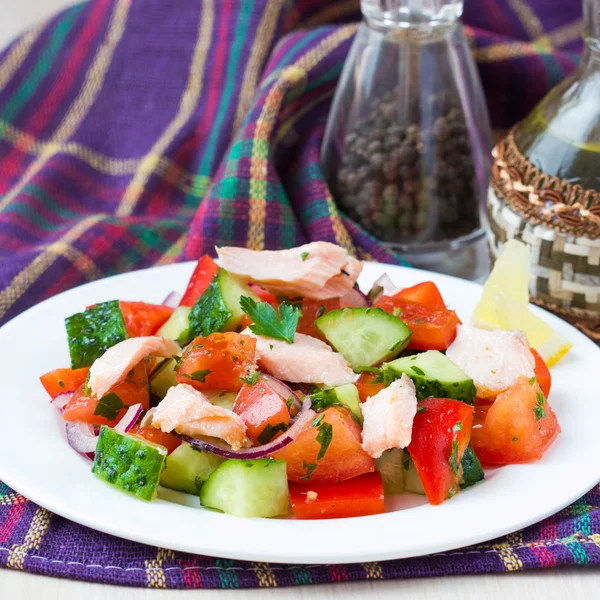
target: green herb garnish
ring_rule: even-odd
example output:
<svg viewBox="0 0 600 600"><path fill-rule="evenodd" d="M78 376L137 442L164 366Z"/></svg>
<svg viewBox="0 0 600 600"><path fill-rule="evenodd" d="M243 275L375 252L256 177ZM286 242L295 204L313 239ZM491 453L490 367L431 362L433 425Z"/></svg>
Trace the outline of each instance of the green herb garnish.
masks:
<svg viewBox="0 0 600 600"><path fill-rule="evenodd" d="M315 418L311 425L314 427L318 427L322 421L324 417L324 414L321 414Z"/></svg>
<svg viewBox="0 0 600 600"><path fill-rule="evenodd" d="M460 464L458 460L458 441L453 439L452 444L452 449L449 461L450 466L454 475L458 477L459 474Z"/></svg>
<svg viewBox="0 0 600 600"><path fill-rule="evenodd" d="M249 297L243 296L240 299L240 306L245 313L249 315L253 322L250 328L253 333L264 336L285 341L291 345L294 341L294 337L298 323L299 317L299 311L298 307L283 303L279 306L279 317L273 306L265 302L258 303Z"/></svg>
<svg viewBox="0 0 600 600"><path fill-rule="evenodd" d="M537 391L536 395L537 405L533 410L537 420L547 417L546 413L544 409L545 403L545 399L543 393Z"/></svg>
<svg viewBox="0 0 600 600"><path fill-rule="evenodd" d="M308 463L305 461L303 461L303 468L306 469L307 473L304 477L301 478L301 480L309 480L312 474L317 467L317 463Z"/></svg>
<svg viewBox="0 0 600 600"><path fill-rule="evenodd" d="M64 389L65 387L65 383L61 380L59 380L58 383L59 386Z"/></svg>
<svg viewBox="0 0 600 600"><path fill-rule="evenodd" d="M258 442L262 445L266 444L271 441L274 437L276 433L280 432L284 432L288 429L288 425L282 422L274 426L269 423L265 427L261 433L258 437Z"/></svg>
<svg viewBox="0 0 600 600"><path fill-rule="evenodd" d="M457 421L453 428L453 432L457 432L463 429L463 424L461 421Z"/></svg>
<svg viewBox="0 0 600 600"><path fill-rule="evenodd" d="M293 404L294 404L295 398L294 396L289 396L286 401L286 405L288 410L289 413Z"/></svg>
<svg viewBox="0 0 600 600"><path fill-rule="evenodd" d="M533 386L536 382L536 376L533 376L529 381L530 386Z"/></svg>
<svg viewBox="0 0 600 600"><path fill-rule="evenodd" d="M202 383L206 383L206 377L213 371L209 370L198 370L190 374L183 374L183 376L194 381L198 381Z"/></svg>
<svg viewBox="0 0 600 600"><path fill-rule="evenodd" d="M243 382L249 385L253 386L257 383L259 379L261 374L259 371L256 371L247 377L240 377L239 379Z"/></svg>
<svg viewBox="0 0 600 600"><path fill-rule="evenodd" d="M302 252L301 257L302 261L304 261L308 258L309 254L308 252Z"/></svg>
<svg viewBox="0 0 600 600"><path fill-rule="evenodd" d="M91 394L91 390L89 386L89 383L91 372L88 372L84 384L84 396L88 398Z"/></svg>
<svg viewBox="0 0 600 600"><path fill-rule="evenodd" d="M517 437L513 437L512 440L513 443L518 441L519 438Z"/></svg>
<svg viewBox="0 0 600 600"><path fill-rule="evenodd" d="M417 413L422 413L426 411L427 411L427 407L423 406L417 408Z"/></svg>
<svg viewBox="0 0 600 600"><path fill-rule="evenodd" d="M320 424L319 429L316 439L316 441L322 446L317 456L317 461L321 460L324 456L332 440L333 433L333 429L331 424L324 422Z"/></svg>
<svg viewBox="0 0 600 600"><path fill-rule="evenodd" d="M325 312L325 310L326 310L324 305L321 305L316 315L317 318L321 317Z"/></svg>
<svg viewBox="0 0 600 600"><path fill-rule="evenodd" d="M123 402L119 396L113 392L100 398L95 408L94 413L95 416L104 416L107 420L112 421L116 419L119 413L125 406Z"/></svg>

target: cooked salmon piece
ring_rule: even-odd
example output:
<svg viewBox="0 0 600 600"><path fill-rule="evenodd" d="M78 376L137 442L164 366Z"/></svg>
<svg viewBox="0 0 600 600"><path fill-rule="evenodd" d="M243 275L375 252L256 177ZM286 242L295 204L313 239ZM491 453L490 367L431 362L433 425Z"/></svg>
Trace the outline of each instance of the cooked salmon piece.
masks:
<svg viewBox="0 0 600 600"><path fill-rule="evenodd" d="M234 247L216 248L221 266L234 275L246 281L252 281L273 294L291 297L300 297L318 300L342 297L353 287L362 269L363 264L348 254L343 248L329 242L313 242L296 248L277 251L257 251Z"/></svg>
<svg viewBox="0 0 600 600"><path fill-rule="evenodd" d="M93 394L101 398L114 386L124 380L132 369L145 358L149 356L162 357L169 357L182 351L178 344L171 340L152 336L131 338L118 343L110 348L99 358L91 366L89 374L89 386Z"/></svg>
<svg viewBox="0 0 600 600"><path fill-rule="evenodd" d="M477 396L481 398L492 398L516 384L519 377L525 377L530 380L534 375L535 360L530 350L526 335L519 331L487 330L477 328L470 325L458 325L456 338L446 351L447 357L463 370L472 379L477 389Z"/></svg>
<svg viewBox="0 0 600 600"><path fill-rule="evenodd" d="M406 447L411 441L413 421L417 410L417 400L414 382L404 373L401 379L396 380L390 385L365 401L361 406L364 421L362 433L362 445L365 451L373 458L379 458L384 451L389 449Z"/></svg>
<svg viewBox="0 0 600 600"><path fill-rule="evenodd" d="M246 427L242 418L230 410L212 404L203 393L186 384L179 384L169 389L165 397L158 405L153 415L152 426L161 430L166 433L174 431L191 437L208 436L221 439L228 443L233 449L237 450L249 444L246 434Z"/></svg>
<svg viewBox="0 0 600 600"><path fill-rule="evenodd" d="M255 338L258 363L261 369L282 380L295 383L320 383L329 386L336 386L354 382L357 377L342 355L333 351L330 346L318 339L296 332L293 344L270 338L256 335L248 328L241 333Z"/></svg>

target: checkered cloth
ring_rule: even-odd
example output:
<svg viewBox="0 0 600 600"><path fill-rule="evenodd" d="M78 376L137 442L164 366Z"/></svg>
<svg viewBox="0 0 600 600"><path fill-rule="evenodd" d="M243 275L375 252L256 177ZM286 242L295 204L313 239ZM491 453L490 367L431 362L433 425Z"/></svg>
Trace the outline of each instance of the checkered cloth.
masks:
<svg viewBox="0 0 600 600"><path fill-rule="evenodd" d="M397 263L401 260L336 208L319 169L319 149L331 97L359 20L357 0L171 0L96 0L75 6L24 34L0 55L0 324L41 300L73 286L111 274L196 257L218 244L245 245L256 249L287 247L318 239L337 242L361 258ZM55 516L0 484L0 564L13 568L79 579L155 587L248 587L513 570L571 564L600 563L600 492L595 490L561 513L528 530L473 548L419 559L345 566L272 565L211 559L140 545L94 532ZM574 68L580 50L581 16L579 1L550 3L545 0L467 0L464 19L486 92L495 128L506 128L526 114L548 89Z"/></svg>

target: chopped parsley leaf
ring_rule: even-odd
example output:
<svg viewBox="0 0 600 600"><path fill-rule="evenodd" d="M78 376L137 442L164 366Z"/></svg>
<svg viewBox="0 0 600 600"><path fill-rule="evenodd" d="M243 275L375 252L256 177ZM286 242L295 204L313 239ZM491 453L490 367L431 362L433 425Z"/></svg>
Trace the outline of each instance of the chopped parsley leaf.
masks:
<svg viewBox="0 0 600 600"><path fill-rule="evenodd" d="M321 414L315 418L311 425L314 427L318 427L321 423L324 417L324 414Z"/></svg>
<svg viewBox="0 0 600 600"><path fill-rule="evenodd" d="M417 413L422 413L426 411L427 411L427 407L423 406L421 406L417 408Z"/></svg>
<svg viewBox="0 0 600 600"><path fill-rule="evenodd" d="M537 420L547 417L546 413L544 409L545 403L545 399L543 393L537 391L536 395L537 405L533 410Z"/></svg>
<svg viewBox="0 0 600 600"><path fill-rule="evenodd" d="M307 472L306 476L305 476L300 479L305 480L309 480L312 474L317 467L317 463L308 463L305 461L303 461L303 467Z"/></svg>
<svg viewBox="0 0 600 600"><path fill-rule="evenodd" d="M453 432L457 432L463 429L463 424L461 421L457 421L453 428Z"/></svg>
<svg viewBox="0 0 600 600"><path fill-rule="evenodd" d="M213 371L209 370L198 370L190 374L183 374L183 376L194 381L198 381L202 383L206 383L206 377Z"/></svg>
<svg viewBox="0 0 600 600"><path fill-rule="evenodd" d="M308 258L309 254L308 252L304 252L301 254L301 258L303 262L304 261Z"/></svg>
<svg viewBox="0 0 600 600"><path fill-rule="evenodd" d="M61 380L59 380L58 383L59 386L64 389L65 387L65 383Z"/></svg>
<svg viewBox="0 0 600 600"><path fill-rule="evenodd" d="M300 315L299 308L283 302L279 307L279 317L273 306L265 302L258 303L250 297L242 296L240 299L240 306L243 311L251 317L253 324L249 327L254 334L282 340L290 344L294 343L294 337Z"/></svg>
<svg viewBox="0 0 600 600"><path fill-rule="evenodd" d="M324 456L332 440L333 433L333 429L331 424L324 422L320 424L319 429L316 440L321 446L320 450L317 456L317 461L321 460Z"/></svg>
<svg viewBox="0 0 600 600"><path fill-rule="evenodd" d="M184 359L182 356L174 355L171 356L175 363L173 371L178 371Z"/></svg>
<svg viewBox="0 0 600 600"><path fill-rule="evenodd" d="M294 404L295 398L294 396L289 396L286 401L286 405L289 413L289 411L290 411L293 404Z"/></svg>
<svg viewBox="0 0 600 600"><path fill-rule="evenodd" d="M261 433L258 437L258 442L262 445L266 444L271 441L278 432L284 432L288 429L288 425L282 422L274 426L269 423L265 427Z"/></svg>
<svg viewBox="0 0 600 600"><path fill-rule="evenodd" d="M450 466L455 476L459 475L460 464L458 460L458 441L453 439L452 444L452 449L449 461Z"/></svg>
<svg viewBox="0 0 600 600"><path fill-rule="evenodd" d="M512 440L513 443L518 441L519 438L517 437L513 437Z"/></svg>
<svg viewBox="0 0 600 600"><path fill-rule="evenodd" d="M402 314L402 309L399 307L394 307L392 311L392 315L396 317L397 317Z"/></svg>
<svg viewBox="0 0 600 600"><path fill-rule="evenodd" d="M533 376L529 381L530 386L533 386L536 382L536 376Z"/></svg>
<svg viewBox="0 0 600 600"><path fill-rule="evenodd" d="M89 386L89 383L91 372L88 372L84 385L84 396L88 398L91 394L91 390Z"/></svg>
<svg viewBox="0 0 600 600"><path fill-rule="evenodd" d="M111 421L115 420L119 414L119 413L125 406L123 402L119 396L113 392L100 398L95 408L94 413L95 416L102 416Z"/></svg>
<svg viewBox="0 0 600 600"><path fill-rule="evenodd" d="M316 315L317 318L321 317L325 312L325 310L326 310L324 305L321 305Z"/></svg>
<svg viewBox="0 0 600 600"><path fill-rule="evenodd" d="M260 377L260 371L256 371L247 377L240 377L239 379L243 382L249 385L254 386L258 381Z"/></svg>

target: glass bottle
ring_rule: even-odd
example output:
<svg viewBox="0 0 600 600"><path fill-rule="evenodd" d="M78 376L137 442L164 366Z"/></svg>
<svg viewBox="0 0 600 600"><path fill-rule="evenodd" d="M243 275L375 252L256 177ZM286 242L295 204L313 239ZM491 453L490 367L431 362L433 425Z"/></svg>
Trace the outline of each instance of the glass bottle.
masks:
<svg viewBox="0 0 600 600"><path fill-rule="evenodd" d="M350 217L389 246L397 250L412 264L474 278L482 262L473 253L473 244L484 239L483 209L490 163L491 135L487 111L477 71L459 19L463 8L462 0L361 0L363 19L344 67L332 105L321 153L323 170L336 201Z"/></svg>
<svg viewBox="0 0 600 600"><path fill-rule="evenodd" d="M600 0L584 0L583 8L585 25L583 54L578 68L550 92L523 122L518 125L514 133L516 146L534 166L551 176L556 176L573 184L579 184L584 188L600 191Z"/></svg>

